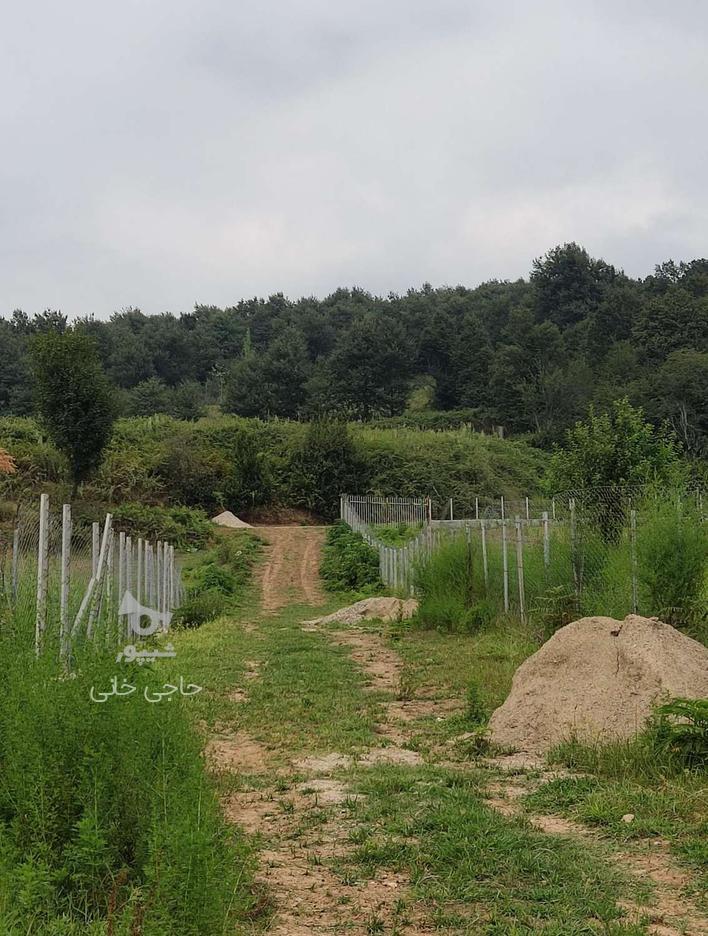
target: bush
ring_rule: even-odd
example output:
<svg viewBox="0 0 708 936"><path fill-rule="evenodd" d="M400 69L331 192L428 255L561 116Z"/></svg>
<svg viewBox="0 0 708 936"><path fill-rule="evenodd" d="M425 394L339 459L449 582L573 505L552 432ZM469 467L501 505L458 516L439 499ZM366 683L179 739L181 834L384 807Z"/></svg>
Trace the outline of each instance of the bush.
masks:
<svg viewBox="0 0 708 936"><path fill-rule="evenodd" d="M377 551L366 543L360 534L354 532L346 523L339 521L328 530L320 571L325 587L328 591L339 592L352 591L374 593L382 588L379 571L379 559Z"/></svg>
<svg viewBox="0 0 708 936"><path fill-rule="evenodd" d="M334 519L338 514L340 494L366 488L366 476L365 467L357 453L347 424L318 418L309 424L300 448L296 452L292 459L289 499L294 506L303 507L328 520Z"/></svg>
<svg viewBox="0 0 708 936"><path fill-rule="evenodd" d="M642 591L640 606L671 624L690 628L699 616L708 569L708 528L688 499L680 503L667 500L662 503L649 501L645 513L641 518L637 534L638 574Z"/></svg>
<svg viewBox="0 0 708 936"><path fill-rule="evenodd" d="M263 542L256 536L246 531L216 531L214 546L208 551L199 553L184 571L184 581L187 588L187 597L172 619L175 626L198 627L212 620L231 609L242 598L251 578L253 567L260 554Z"/></svg>
<svg viewBox="0 0 708 936"><path fill-rule="evenodd" d="M406 545L410 540L415 538L420 532L422 528L422 523L408 523L403 521L393 524L378 525L374 528L377 538L387 546L393 546L398 547Z"/></svg>
<svg viewBox="0 0 708 936"><path fill-rule="evenodd" d="M0 634L0 663L3 673L3 704L0 711L0 931L7 936L92 933L98 936L166 936L169 932L191 936L232 931L254 905L248 887L251 860L244 841L223 822L214 788L204 769L199 739L192 730L186 709L191 701L177 696L159 705L146 704L142 691L162 689L167 673L164 669L125 664L119 675L138 690L125 698L108 698L103 705L91 702L90 689L107 690L116 671L115 652L100 654L94 646L77 651L74 678L66 679L51 653L36 659L32 645L32 620L15 621L20 637L5 630Z"/></svg>
<svg viewBox="0 0 708 936"><path fill-rule="evenodd" d="M197 628L219 617L229 609L230 603L224 593L216 589L211 589L190 595L177 610L173 615L172 626L178 628Z"/></svg>
<svg viewBox="0 0 708 936"><path fill-rule="evenodd" d="M180 548L196 548L205 546L212 536L214 529L207 516L203 511L186 507L164 507L148 506L136 503L126 503L113 508L114 525L117 530L124 531L133 537L140 536L147 539L165 540Z"/></svg>
<svg viewBox="0 0 708 936"><path fill-rule="evenodd" d="M481 570L474 561L469 546L463 536L451 538L445 542L427 559L418 564L414 573L415 588L421 598L417 619L420 624L446 631L462 633L476 632L493 620L496 610L493 604L488 600Z"/></svg>
<svg viewBox="0 0 708 936"><path fill-rule="evenodd" d="M682 766L691 769L708 770L708 700L693 700L677 698L659 707L656 712L656 721L654 731L654 743L662 753L666 753Z"/></svg>

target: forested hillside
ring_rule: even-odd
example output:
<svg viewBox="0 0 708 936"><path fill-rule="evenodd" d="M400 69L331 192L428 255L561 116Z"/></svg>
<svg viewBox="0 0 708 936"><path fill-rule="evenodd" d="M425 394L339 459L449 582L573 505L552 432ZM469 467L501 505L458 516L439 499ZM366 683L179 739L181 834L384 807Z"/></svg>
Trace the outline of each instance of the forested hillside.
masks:
<svg viewBox="0 0 708 936"><path fill-rule="evenodd" d="M662 264L644 280L633 279L574 244L566 244L534 262L528 280L487 282L475 287L424 287L381 299L359 289L341 289L326 298L290 300L281 294L239 301L233 308L198 305L190 313L146 316L137 309L123 310L104 322L90 317L78 320L75 327L94 336L124 415L148 415L162 411L186 420L200 416L209 404L243 416L309 417L322 412L357 419L401 417L426 424L426 411L465 411L458 418L485 430L500 425L507 434L528 433L542 446L560 439L564 430L585 414L591 401L601 406L625 395L655 422L669 421L690 456L705 455L708 425L708 260ZM29 316L19 310L0 322L0 412L21 415L32 411L27 342L33 333L67 327L66 310Z"/></svg>

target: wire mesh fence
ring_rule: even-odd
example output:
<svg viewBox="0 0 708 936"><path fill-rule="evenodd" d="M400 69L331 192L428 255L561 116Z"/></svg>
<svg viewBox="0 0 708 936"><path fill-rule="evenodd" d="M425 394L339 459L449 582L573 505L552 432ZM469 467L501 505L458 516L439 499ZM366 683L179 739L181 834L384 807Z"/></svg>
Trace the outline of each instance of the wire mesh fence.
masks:
<svg viewBox="0 0 708 936"><path fill-rule="evenodd" d="M672 499L639 487L605 487L564 492L550 499L477 499L473 518L448 519L428 519L420 526L408 525L409 538L398 546L387 543L383 528L364 522L358 511L358 501L342 496L342 518L379 552L380 577L391 589L413 595L420 568L450 546L465 551L470 581L474 582L475 600L483 600L490 609L526 619L529 615L571 619L580 614L603 614L618 617L631 613L672 615L672 608L666 606L667 589L659 587L657 570L652 568L652 555L668 516L687 528L705 523L702 491L689 492Z"/></svg>
<svg viewBox="0 0 708 936"><path fill-rule="evenodd" d="M144 636L168 628L172 612L183 598L180 566L173 546L165 542L150 542L141 538L134 539L115 529L112 516L107 514L102 523L74 524L70 505L64 503L60 510L51 510L48 495L42 495L38 503L20 505L11 530L0 535L0 606L10 612L14 626L23 629L34 643L36 653L55 653L68 665L77 642L91 640L114 646L127 638Z"/></svg>

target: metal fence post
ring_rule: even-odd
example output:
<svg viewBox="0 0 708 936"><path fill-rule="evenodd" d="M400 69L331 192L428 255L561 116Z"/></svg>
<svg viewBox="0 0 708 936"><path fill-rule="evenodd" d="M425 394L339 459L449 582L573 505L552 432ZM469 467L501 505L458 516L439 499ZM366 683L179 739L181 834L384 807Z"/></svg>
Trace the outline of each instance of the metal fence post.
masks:
<svg viewBox="0 0 708 936"><path fill-rule="evenodd" d="M575 499L571 498L569 502L570 514L570 537L571 561L576 602L579 611L580 605L581 587L578 556L577 551L576 507Z"/></svg>
<svg viewBox="0 0 708 936"><path fill-rule="evenodd" d="M137 601L141 604L143 596L143 547L144 543L143 539L139 537L136 546L136 592L135 596Z"/></svg>
<svg viewBox="0 0 708 936"><path fill-rule="evenodd" d="M93 522L92 527L92 576L95 577L98 569L100 530L100 526L98 522Z"/></svg>
<svg viewBox="0 0 708 936"><path fill-rule="evenodd" d="M125 541L125 588L126 592L133 593L133 555L132 540L130 536L126 536ZM131 625L135 620L135 614L134 612L126 616L126 631L129 638L132 633Z"/></svg>
<svg viewBox="0 0 708 936"><path fill-rule="evenodd" d="M119 532L119 546L118 569L118 599L119 605L122 601L125 587L126 548L125 550L126 540L126 535L124 531Z"/></svg>
<svg viewBox="0 0 708 936"><path fill-rule="evenodd" d="M61 570L60 589L60 655L62 660L67 661L70 651L69 601L70 581L70 564L72 529L71 505L64 504L62 510Z"/></svg>
<svg viewBox="0 0 708 936"><path fill-rule="evenodd" d="M483 570L485 588L485 592L488 588L488 561L487 552L486 529L486 525L483 519L481 522L481 542L482 548Z"/></svg>
<svg viewBox="0 0 708 936"><path fill-rule="evenodd" d="M518 516L515 518L516 534L517 579L520 610L520 616L523 623L526 623L525 604L524 568L522 525L520 518Z"/></svg>
<svg viewBox="0 0 708 936"><path fill-rule="evenodd" d="M506 524L506 520L502 519L501 523L502 537L503 580L504 604L504 610L507 614L509 610L509 587L508 564L507 545Z"/></svg>
<svg viewBox="0 0 708 936"><path fill-rule="evenodd" d="M632 609L634 614L638 614L638 590L637 567L637 534L636 509L630 510L630 528L631 550L632 589Z"/></svg>
<svg viewBox="0 0 708 936"><path fill-rule="evenodd" d="M550 563L550 548L549 525L549 516L547 511L544 511L542 515L543 527L543 543L544 565L548 570Z"/></svg>
<svg viewBox="0 0 708 936"><path fill-rule="evenodd" d="M36 616L35 639L35 651L38 656L41 652L44 632L46 627L47 609L48 563L49 531L49 498L47 494L42 494L40 498L39 531L37 577Z"/></svg>

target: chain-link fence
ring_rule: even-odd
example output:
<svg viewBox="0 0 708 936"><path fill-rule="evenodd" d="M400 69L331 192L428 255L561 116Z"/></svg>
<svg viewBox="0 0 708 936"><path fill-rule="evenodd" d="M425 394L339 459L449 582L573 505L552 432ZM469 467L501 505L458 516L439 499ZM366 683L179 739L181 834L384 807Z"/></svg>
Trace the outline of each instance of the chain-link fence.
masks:
<svg viewBox="0 0 708 936"><path fill-rule="evenodd" d="M123 640L167 629L173 610L183 598L180 568L173 545L132 538L114 528L112 515L107 514L102 523L74 524L69 504L56 511L51 510L48 495L42 495L38 503L20 505L11 527L0 533L0 607L34 644L37 654L44 652L55 653L68 664L77 641L93 640L114 646Z"/></svg>
<svg viewBox="0 0 708 936"><path fill-rule="evenodd" d="M639 487L605 487L565 492L549 499L476 499L473 518L429 519L422 524L398 523L398 535L408 540L396 545L388 544L385 529L363 521L352 498L342 497L342 518L361 534L379 553L381 579L390 587L405 594L414 594L420 567L449 548L465 551L474 602L483 601L490 613L506 613L525 619L530 615L560 622L591 613L622 617L631 612L665 616L700 613L701 596L690 591L700 579L701 539L692 536L705 522L702 491L684 492L673 497ZM693 577L691 589L685 583L687 573Z"/></svg>

